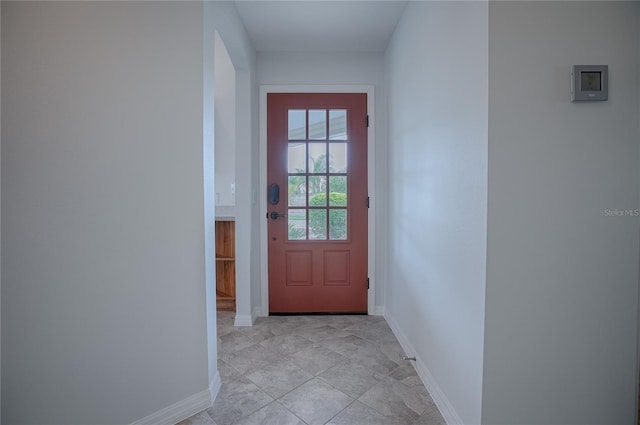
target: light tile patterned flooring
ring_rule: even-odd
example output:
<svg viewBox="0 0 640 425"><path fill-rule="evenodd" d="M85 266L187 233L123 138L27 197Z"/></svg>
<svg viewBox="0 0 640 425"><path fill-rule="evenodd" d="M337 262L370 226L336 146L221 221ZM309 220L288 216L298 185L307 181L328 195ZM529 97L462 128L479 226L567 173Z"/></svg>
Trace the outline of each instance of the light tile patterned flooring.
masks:
<svg viewBox="0 0 640 425"><path fill-rule="evenodd" d="M218 312L218 366L222 381L222 387L212 407L180 423L179 425L324 425L445 425L444 420L409 362L402 359L404 352L384 319L376 316L275 316L258 319L253 327L234 328L234 312Z"/></svg>

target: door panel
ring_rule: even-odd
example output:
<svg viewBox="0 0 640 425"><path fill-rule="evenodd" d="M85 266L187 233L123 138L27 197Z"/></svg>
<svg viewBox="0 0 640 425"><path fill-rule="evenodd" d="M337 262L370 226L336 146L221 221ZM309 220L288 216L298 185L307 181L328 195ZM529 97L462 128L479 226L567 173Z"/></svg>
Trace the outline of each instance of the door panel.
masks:
<svg viewBox="0 0 640 425"><path fill-rule="evenodd" d="M350 312L367 312L367 159L366 94L267 94L267 162L268 191L273 184L279 186L279 200L275 205L268 201L267 209L269 249L269 313Z"/></svg>

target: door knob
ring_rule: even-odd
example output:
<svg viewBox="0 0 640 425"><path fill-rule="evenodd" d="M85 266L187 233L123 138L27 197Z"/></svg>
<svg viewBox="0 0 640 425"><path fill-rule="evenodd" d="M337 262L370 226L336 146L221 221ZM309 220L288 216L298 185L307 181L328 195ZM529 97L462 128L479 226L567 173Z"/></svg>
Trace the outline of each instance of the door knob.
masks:
<svg viewBox="0 0 640 425"><path fill-rule="evenodd" d="M274 211L270 213L270 218L274 220L275 220L281 217L284 218L287 216L283 214L279 214L279 213Z"/></svg>

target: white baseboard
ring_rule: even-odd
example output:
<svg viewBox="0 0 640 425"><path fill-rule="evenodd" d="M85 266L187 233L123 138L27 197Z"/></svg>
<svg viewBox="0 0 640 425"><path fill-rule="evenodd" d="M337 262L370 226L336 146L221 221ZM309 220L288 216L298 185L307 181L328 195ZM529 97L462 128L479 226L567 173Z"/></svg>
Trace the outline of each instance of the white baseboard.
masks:
<svg viewBox="0 0 640 425"><path fill-rule="evenodd" d="M384 317L407 355L410 357L414 356L416 359L414 366L420 379L426 388L443 417L447 425L463 425L462 420L446 396L421 358L416 353L416 351L404 333L400 328L397 323L389 313L385 311Z"/></svg>
<svg viewBox="0 0 640 425"><path fill-rule="evenodd" d="M210 406L214 404L213 403L217 397L217 396L222 385L221 378L221 377L218 370L216 370L216 373L213 379L210 383L209 385L210 401Z"/></svg>
<svg viewBox="0 0 640 425"><path fill-rule="evenodd" d="M236 314L235 319L234 326L239 327L249 327L253 326L253 324L254 320L252 315L242 315Z"/></svg>
<svg viewBox="0 0 640 425"><path fill-rule="evenodd" d="M173 425L210 407L221 385L219 374L217 374L217 385L213 382L209 388L202 391L174 404L160 410L134 422L132 425ZM212 393L212 389L215 389L215 394Z"/></svg>

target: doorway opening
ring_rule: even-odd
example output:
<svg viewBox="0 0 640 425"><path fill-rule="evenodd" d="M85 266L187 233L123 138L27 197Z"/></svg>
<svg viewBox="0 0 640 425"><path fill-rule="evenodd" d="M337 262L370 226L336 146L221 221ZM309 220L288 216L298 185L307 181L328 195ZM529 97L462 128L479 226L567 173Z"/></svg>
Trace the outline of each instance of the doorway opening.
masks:
<svg viewBox="0 0 640 425"><path fill-rule="evenodd" d="M367 253L368 219L366 94L298 93L294 94L272 93L267 98L267 172L269 188L268 217L269 313L361 313L367 311Z"/></svg>
<svg viewBox="0 0 640 425"><path fill-rule="evenodd" d="M372 314L380 314L375 307L375 199L367 197L375 192L375 155L374 108L375 102L373 86L363 85L342 86L330 85L325 86L307 85L283 86L260 86L260 188L259 194L260 216L260 271L261 301L258 315L264 316L277 312L278 307L272 308L270 285L271 271L269 247L275 237L289 247L278 254L284 261L278 267L286 273L280 284L293 290L294 297L308 300L314 296L295 294L309 288L314 281L329 291L325 299L340 299L339 288L357 284L364 293L364 303L358 307L332 306L328 310L309 306L292 310L288 312L354 312ZM347 205L364 205L364 212L350 213L342 203L346 200L335 196L344 180L349 181L349 176L338 171L336 164L338 156L335 152L344 148L345 140L339 140L338 127L331 128L346 108L337 104L292 105L282 117L286 132L286 150L292 149L292 160L297 155L304 160L304 173L299 171L300 167L290 168L286 158L285 177L278 184L282 201L276 205L268 203L270 186L267 172L269 161L267 106L269 94L290 94L327 95L358 94L364 97L366 106L354 115L353 127L359 126L364 130L366 142L364 191L351 193L347 182L346 199ZM348 225L364 216L366 240L357 251L365 256L365 273L351 275L352 251L336 247L341 243L347 245L351 240ZM301 140L300 126L289 135L289 109L305 119L305 138ZM297 251L290 248L310 242L316 243L325 247ZM275 226L275 235L268 229L272 222ZM344 232L344 220L347 224L346 232ZM319 193L324 191L324 201ZM273 219L271 213L278 214ZM330 268L324 264L333 264ZM302 266L306 263L312 267Z"/></svg>
<svg viewBox="0 0 640 425"><path fill-rule="evenodd" d="M215 234L216 304L217 311L236 311L236 255L235 226L236 138L236 72L230 56L220 36L216 31L215 38L214 63L214 103L215 107L214 118L215 150Z"/></svg>

